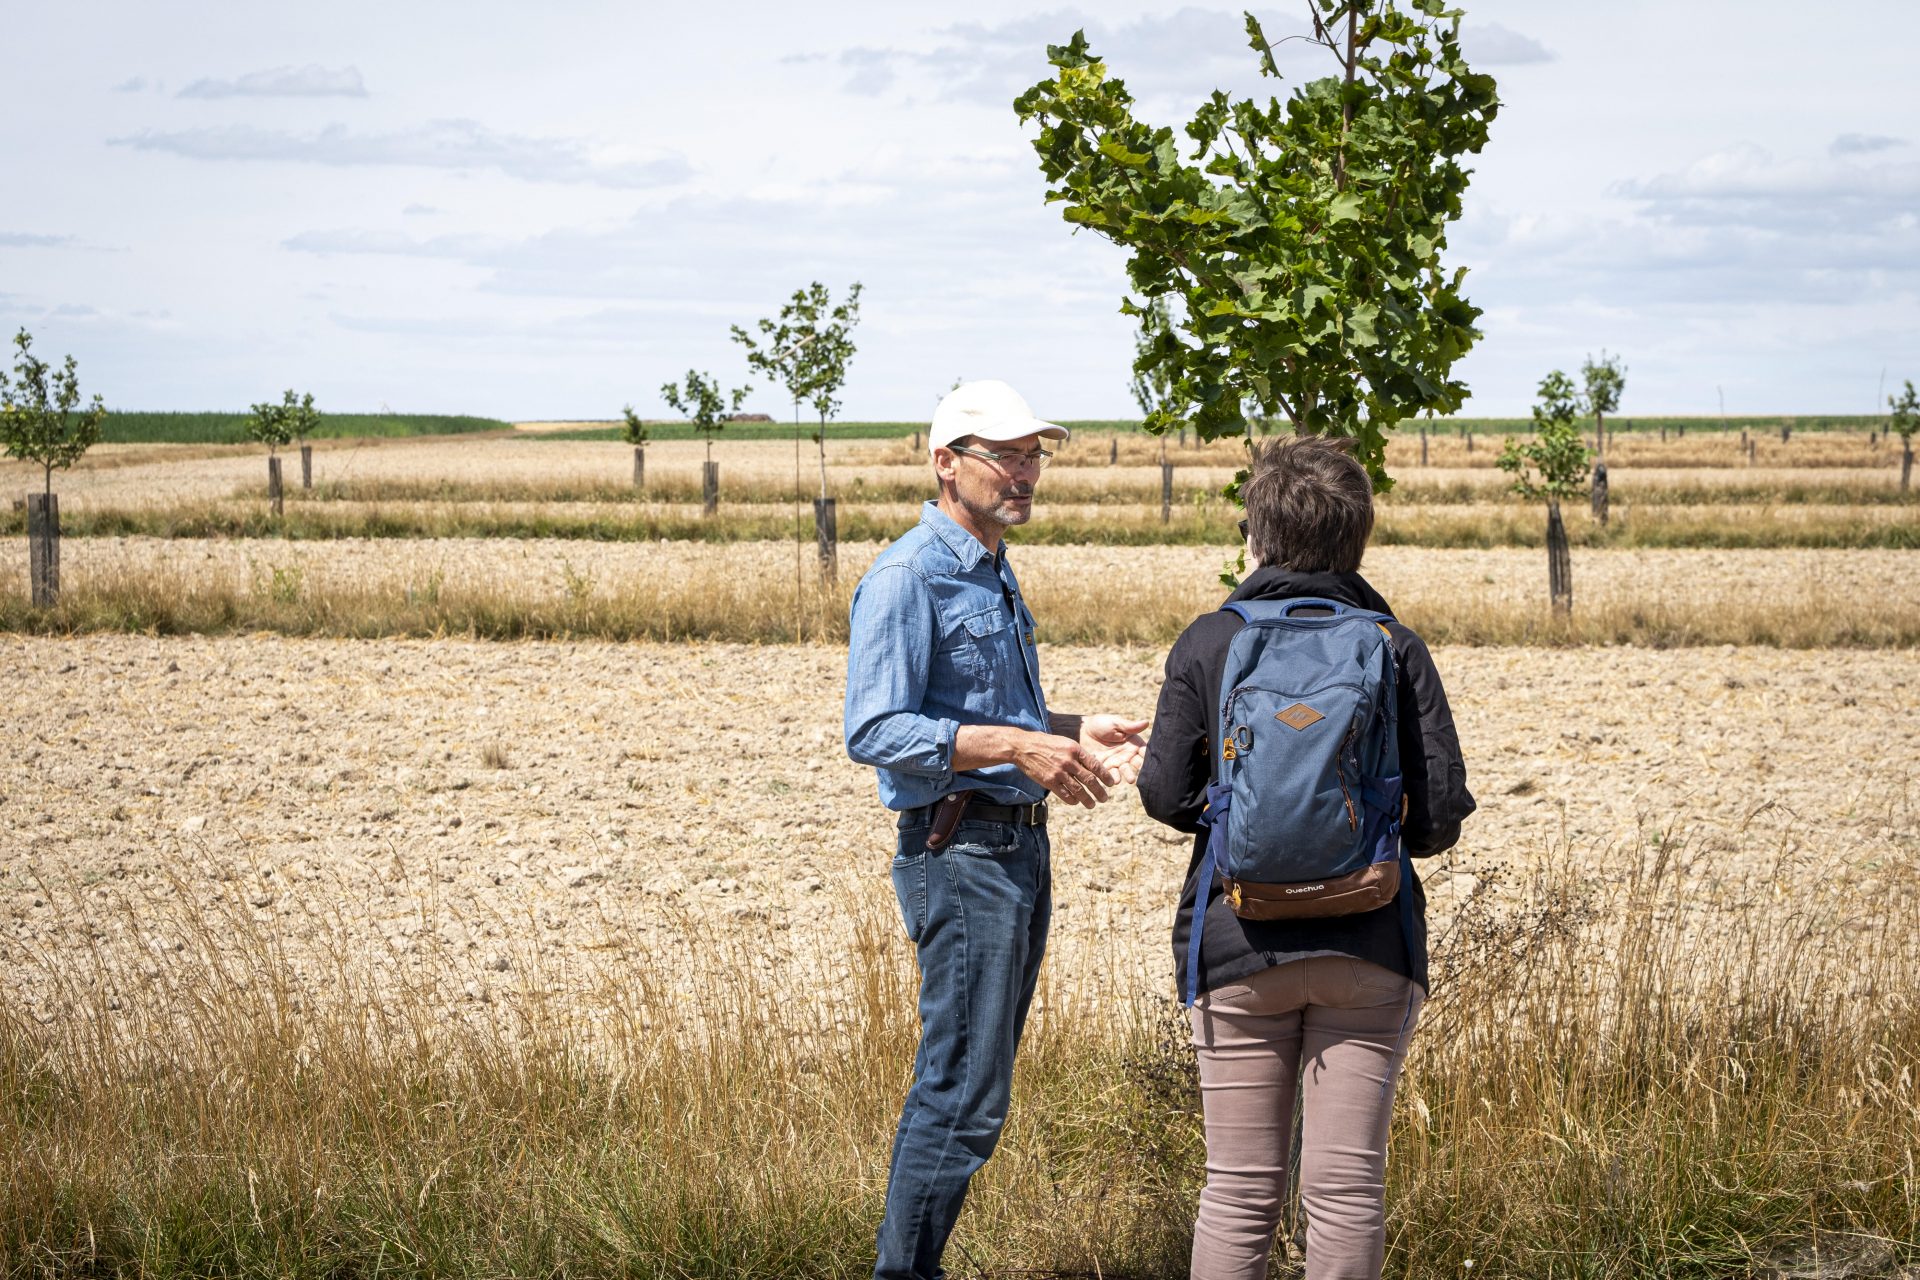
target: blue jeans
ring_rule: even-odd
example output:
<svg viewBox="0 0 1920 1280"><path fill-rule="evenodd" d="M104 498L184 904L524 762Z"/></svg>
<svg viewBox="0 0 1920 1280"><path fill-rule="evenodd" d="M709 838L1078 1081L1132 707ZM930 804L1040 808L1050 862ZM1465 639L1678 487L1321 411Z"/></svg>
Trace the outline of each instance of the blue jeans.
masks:
<svg viewBox="0 0 1920 1280"><path fill-rule="evenodd" d="M1030 1004L1046 939L1051 905L1049 846L1045 828L964 820L941 851L926 852L927 822L904 817L891 873L908 933L916 946L921 978L919 1006L922 1028L911 1089L905 1101L895 1137L875 1271L876 1280L936 1280L944 1274L940 1259L961 1208L970 1179L992 1154L1006 1118L1015 1052Z"/></svg>

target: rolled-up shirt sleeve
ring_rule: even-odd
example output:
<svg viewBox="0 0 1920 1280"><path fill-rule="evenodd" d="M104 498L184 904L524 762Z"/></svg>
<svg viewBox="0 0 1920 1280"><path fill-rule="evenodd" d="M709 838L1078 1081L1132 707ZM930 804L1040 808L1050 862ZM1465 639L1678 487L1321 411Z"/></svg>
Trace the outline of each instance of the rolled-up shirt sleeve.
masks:
<svg viewBox="0 0 1920 1280"><path fill-rule="evenodd" d="M844 729L847 753L858 763L926 778L943 787L951 784L957 720L922 714L932 663L940 640L935 600L920 576L907 564L879 567L862 582L852 602Z"/></svg>

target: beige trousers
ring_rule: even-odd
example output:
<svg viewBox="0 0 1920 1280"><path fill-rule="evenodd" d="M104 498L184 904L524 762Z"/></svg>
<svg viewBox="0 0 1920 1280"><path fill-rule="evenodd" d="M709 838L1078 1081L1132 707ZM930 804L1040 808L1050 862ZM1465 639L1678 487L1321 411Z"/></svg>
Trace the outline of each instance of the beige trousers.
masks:
<svg viewBox="0 0 1920 1280"><path fill-rule="evenodd" d="M1203 995L1190 1014L1199 1063L1207 1154L1207 1182L1201 1194L1190 1269L1195 1280L1263 1280L1285 1193L1297 1083L1302 1097L1301 1198L1306 1220L1306 1280L1378 1280L1384 1258L1384 1170L1394 1086L1424 996L1415 983L1379 966L1346 956L1321 956L1280 964Z"/></svg>

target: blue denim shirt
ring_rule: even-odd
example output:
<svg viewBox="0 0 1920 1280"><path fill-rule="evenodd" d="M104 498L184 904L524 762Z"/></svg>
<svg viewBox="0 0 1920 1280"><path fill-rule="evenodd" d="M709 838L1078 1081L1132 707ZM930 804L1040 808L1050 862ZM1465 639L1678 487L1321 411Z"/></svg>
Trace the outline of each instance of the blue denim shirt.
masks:
<svg viewBox="0 0 1920 1280"><path fill-rule="evenodd" d="M1045 790L1009 763L955 775L952 749L961 724L1005 725L1045 732L1050 726L1040 683L1034 625L1002 546L995 555L929 500L920 523L879 554L853 596L844 728L848 754L857 762L876 766L882 803L896 811L930 804L954 789L974 789L990 802L1016 804L1044 800Z"/></svg>

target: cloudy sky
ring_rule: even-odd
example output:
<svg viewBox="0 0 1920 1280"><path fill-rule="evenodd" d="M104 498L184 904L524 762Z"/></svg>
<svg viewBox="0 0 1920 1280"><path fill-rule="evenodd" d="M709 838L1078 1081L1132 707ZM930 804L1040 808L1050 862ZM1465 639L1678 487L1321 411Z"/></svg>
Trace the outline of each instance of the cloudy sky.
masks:
<svg viewBox="0 0 1920 1280"><path fill-rule="evenodd" d="M322 5L95 1L9 7L10 65L0 84L0 326L30 328L42 356L77 355L85 387L123 408L237 408L289 385L312 390L323 407L476 413L506 417L611 417L624 401L664 415L657 386L693 365L745 381L727 326L768 314L807 280L867 286L846 417L920 419L956 376L1007 378L1044 414L1079 418L1130 413L1120 251L1059 221L1009 100L1046 73L1044 46L1082 27L1152 120L1179 125L1211 88L1262 91L1234 9L1118 0L1046 11L995 0L959 7L901 3L333 3ZM1504 105L1451 242L1486 334L1463 368L1476 414L1523 414L1540 374L1608 347L1629 364L1625 413L1758 413L1870 411L1880 379L1920 378L1920 81L1911 4L1865 0L1838 18L1783 0L1601 1L1579 5L1466 0L1468 52L1498 77ZM1274 33L1297 27L1303 3L1262 7ZM779 393L761 388L751 406L782 415Z"/></svg>

